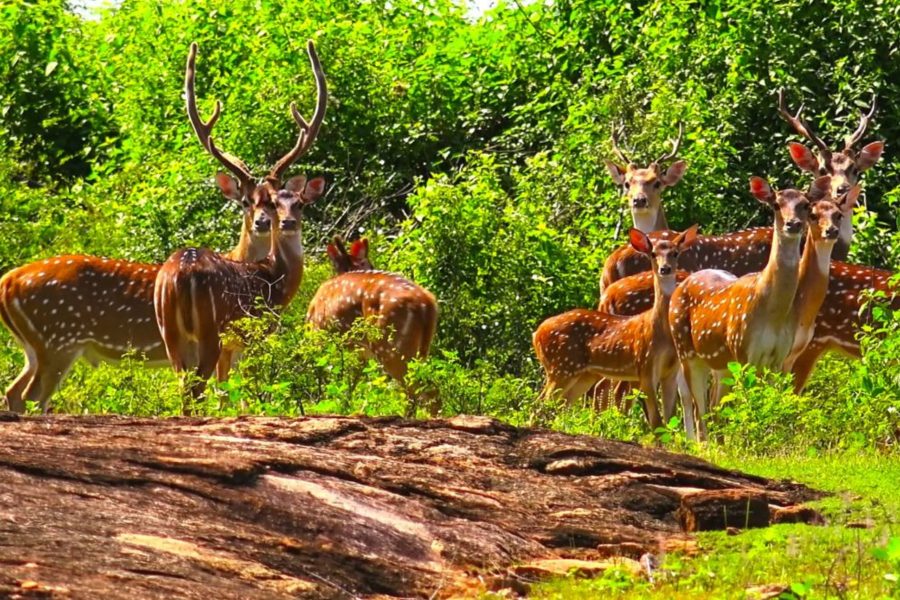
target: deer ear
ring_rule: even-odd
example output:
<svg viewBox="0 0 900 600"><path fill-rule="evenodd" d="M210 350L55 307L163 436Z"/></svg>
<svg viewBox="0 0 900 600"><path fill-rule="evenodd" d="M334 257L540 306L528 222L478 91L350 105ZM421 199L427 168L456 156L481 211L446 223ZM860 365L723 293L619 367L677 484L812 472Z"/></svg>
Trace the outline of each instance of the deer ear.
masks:
<svg viewBox="0 0 900 600"><path fill-rule="evenodd" d="M336 268L341 257L341 253L335 245L330 243L326 247L326 251L328 256Z"/></svg>
<svg viewBox="0 0 900 600"><path fill-rule="evenodd" d="M842 212L849 212L856 206L859 195L861 192L861 186L857 184L847 192L841 200L837 204Z"/></svg>
<svg viewBox="0 0 900 600"><path fill-rule="evenodd" d="M872 167L880 158L884 149L884 142L878 141L869 144L862 148L856 160L857 167L860 171L864 171Z"/></svg>
<svg viewBox="0 0 900 600"><path fill-rule="evenodd" d="M831 177L827 175L818 178L813 181L807 193L807 195L811 201L816 201L826 197L830 194L831 188Z"/></svg>
<svg viewBox="0 0 900 600"><path fill-rule="evenodd" d="M325 187L325 179L322 177L317 177L307 182L305 189L302 193L303 198L306 203L311 203L313 202L323 195Z"/></svg>
<svg viewBox="0 0 900 600"><path fill-rule="evenodd" d="M346 254L345 250L341 246L334 244L329 244L326 248L327 253L336 273L341 274L350 270L350 260Z"/></svg>
<svg viewBox="0 0 900 600"><path fill-rule="evenodd" d="M810 149L801 143L791 142L788 145L790 155L795 164L802 170L814 173L818 173L819 166L818 161Z"/></svg>
<svg viewBox="0 0 900 600"><path fill-rule="evenodd" d="M768 182L760 177L754 176L750 178L750 193L761 202L771 205L774 199L774 194Z"/></svg>
<svg viewBox="0 0 900 600"><path fill-rule="evenodd" d="M606 159L605 165L610 175L614 182L618 185L624 185L625 181L625 169L613 162Z"/></svg>
<svg viewBox="0 0 900 600"><path fill-rule="evenodd" d="M661 178L663 184L668 187L674 185L679 182L682 178L686 169L687 165L684 160L678 160L668 167L668 168Z"/></svg>
<svg viewBox="0 0 900 600"><path fill-rule="evenodd" d="M683 250L688 248L694 244L697 239L699 224L695 224L677 236L673 242L676 246Z"/></svg>
<svg viewBox="0 0 900 600"><path fill-rule="evenodd" d="M306 186L307 179L305 175L299 175L289 179L284 186L284 189L294 193L302 193Z"/></svg>
<svg viewBox="0 0 900 600"><path fill-rule="evenodd" d="M367 239L360 239L353 242L350 249L349 253L355 260L364 259L367 257L368 249L368 243Z"/></svg>
<svg viewBox="0 0 900 600"><path fill-rule="evenodd" d="M242 195L239 183L224 172L218 172L215 177L216 183L223 194L227 198L238 201L242 201Z"/></svg>
<svg viewBox="0 0 900 600"><path fill-rule="evenodd" d="M632 228L629 233L629 238L631 246L637 251L644 254L652 254L652 244L648 236L643 232L637 229Z"/></svg>

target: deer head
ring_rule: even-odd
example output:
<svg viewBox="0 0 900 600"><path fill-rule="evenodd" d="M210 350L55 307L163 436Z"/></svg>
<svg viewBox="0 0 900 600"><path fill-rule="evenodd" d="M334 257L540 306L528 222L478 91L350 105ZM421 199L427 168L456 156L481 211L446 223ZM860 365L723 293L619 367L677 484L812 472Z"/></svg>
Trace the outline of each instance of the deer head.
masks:
<svg viewBox="0 0 900 600"><path fill-rule="evenodd" d="M335 236L332 243L327 246L327 253L334 267L337 274L340 274L352 271L369 270L375 270L368 257L368 240L364 238L354 241L351 245L349 253L345 246L343 239L339 236Z"/></svg>
<svg viewBox="0 0 900 600"><path fill-rule="evenodd" d="M262 205L277 196L277 192L283 188L282 178L287 168L308 151L314 142L324 119L328 96L325 76L313 43L309 41L306 46L317 87L317 104L312 118L308 123L300 114L295 103L291 103L290 112L299 129L298 139L292 149L280 158L264 178L257 180L243 161L217 147L211 133L221 113L221 104L217 99L211 117L205 121L199 115L195 92L195 65L198 46L195 42L191 44L188 56L185 79L185 90L187 113L193 129L203 147L234 176L221 172L216 175L216 182L225 197L236 201L241 205L247 219L252 219L252 227L256 231L255 207ZM321 189L315 197L321 195ZM303 178L304 187L307 181ZM316 193L311 188L310 193Z"/></svg>
<svg viewBox="0 0 900 600"><path fill-rule="evenodd" d="M606 160L605 164L614 182L622 187L632 213L635 227L646 233L668 227L659 225L665 224L664 211L661 204L661 194L664 189L672 186L681 181L687 164L682 160L675 161L664 171L662 165L676 156L683 134L683 125L679 124L679 134L672 142L672 149L653 161L645 168L638 167L619 147L619 138L623 129L612 128L612 145L617 158L622 162L618 163Z"/></svg>
<svg viewBox="0 0 900 600"><path fill-rule="evenodd" d="M306 176L300 175L288 180L282 189L277 192L275 199L278 213L280 232L281 236L287 238L299 235L302 218L302 214L304 207L314 202L324 193L325 181L321 176L308 181Z"/></svg>
<svg viewBox="0 0 900 600"><path fill-rule="evenodd" d="M799 168L815 175L831 175L831 191L835 197L846 195L859 180L862 173L877 163L883 153L884 145L882 141L871 142L857 151L856 146L865 134L876 107L874 95L870 109L861 113L860 122L855 132L846 138L843 150L834 153L801 116L803 105L794 116L787 110L783 90L778 91L778 111L792 126L794 130L814 144L818 150L817 155L804 144L793 142L789 143L789 151L792 159ZM852 214L853 205L848 207Z"/></svg>
<svg viewBox="0 0 900 600"><path fill-rule="evenodd" d="M810 213L810 225L809 229L811 238L815 241L835 242L839 237L841 225L848 207L854 206L861 189L859 185L855 186L838 200L834 201L826 201L822 200L812 203Z"/></svg>
<svg viewBox="0 0 900 600"><path fill-rule="evenodd" d="M674 280L677 269L679 255L697 240L698 225L695 224L671 240L663 239L658 239L654 244L647 235L634 227L630 230L629 237L630 244L634 250L646 255L650 259L655 275L661 278Z"/></svg>
<svg viewBox="0 0 900 600"><path fill-rule="evenodd" d="M795 189L773 190L765 179L755 176L750 178L750 188L751 194L764 204L773 209L775 216L775 230L778 235L788 238L798 238L803 234L810 219L811 204L829 196L831 187L830 177L826 176L816 179L811 185L807 192Z"/></svg>

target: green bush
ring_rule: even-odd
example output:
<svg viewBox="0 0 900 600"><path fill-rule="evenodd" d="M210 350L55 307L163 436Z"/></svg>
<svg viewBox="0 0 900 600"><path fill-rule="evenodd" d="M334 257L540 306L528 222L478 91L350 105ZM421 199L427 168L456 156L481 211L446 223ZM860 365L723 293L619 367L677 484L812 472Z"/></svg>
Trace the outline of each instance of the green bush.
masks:
<svg viewBox="0 0 900 600"><path fill-rule="evenodd" d="M80 252L159 262L185 244L227 249L238 238L239 212L211 183L219 165L199 146L185 119L182 92L185 55L191 40L200 43L197 84L201 112L208 115L215 97L224 102L215 141L262 173L292 145L298 133L286 110L293 100L308 114L315 89L304 52L305 39L315 39L332 94L318 143L293 171L327 175L328 195L307 210L308 269L299 299L282 315L249 325L245 358L226 383L209 392L204 412L232 415L244 401L253 413L278 414L325 411L403 414L408 398L372 361L363 361L342 337L311 330L304 325L305 304L329 272L321 257L323 242L336 232L372 236L378 265L399 271L436 293L442 311L431 359L412 365L408 385L438 391L444 415L473 412L632 440L650 438L639 412L597 414L583 407L535 405L541 374L531 348L531 333L548 315L596 304L598 271L609 251L622 242L629 222L619 193L601 165L610 156L609 127L622 122L628 132L624 145L641 163L660 153L683 121L686 177L663 196L672 228L698 223L709 233L769 222L770 216L745 192L749 175L765 175L781 186L805 182L783 149L795 136L775 111L774 91L782 85L824 138L835 145L857 125L857 111L876 91L881 102L867 138L888 141L884 159L865 175L866 203L858 211L854 260L894 269L900 260L900 162L890 143L900 137L900 71L900 4L885 1L865 6L846 0L732 0L717 2L575 0L547 3L502 3L479 17L452 0L383 2L127 1L88 20L75 15L65 0L28 0L0 8L0 269L57 253ZM861 338L866 357L860 363L825 358L802 398L789 394L786 379L738 370L734 392L715 415L717 435L748 451L768 453L798 445L815 449L895 444L898 348L894 313L876 309L876 324ZM117 367L77 367L53 402L59 411L170 414L178 409L178 382L167 369L150 371L132 356ZM0 346L0 372L9 380L21 369L21 352L4 332ZM677 446L683 441L671 426L656 436Z"/></svg>

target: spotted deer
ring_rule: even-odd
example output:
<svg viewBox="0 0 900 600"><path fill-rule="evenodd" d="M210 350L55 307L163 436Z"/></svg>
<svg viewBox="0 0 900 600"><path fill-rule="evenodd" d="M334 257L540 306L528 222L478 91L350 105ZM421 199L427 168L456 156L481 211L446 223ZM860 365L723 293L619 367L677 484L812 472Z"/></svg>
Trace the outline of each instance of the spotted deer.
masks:
<svg viewBox="0 0 900 600"><path fill-rule="evenodd" d="M655 430L661 423L657 399L657 387L662 384L664 417L668 419L675 411L677 360L667 317L670 297L675 287L675 276L679 255L696 240L696 224L671 240L652 242L646 234L635 228L631 229L629 239L635 249L651 257L654 265L653 274L656 300L651 310L635 316L614 315L588 309L577 309L546 319L533 334L533 347L546 375L546 382L540 397L546 399L558 394L570 402L582 396L600 379L636 381L646 397L644 408L650 427Z"/></svg>
<svg viewBox="0 0 900 600"><path fill-rule="evenodd" d="M353 242L348 252L341 238L336 237L326 249L337 275L322 284L311 301L307 313L307 319L314 327L345 332L359 319L368 319L382 332L376 339L365 343L365 350L370 353L380 362L387 373L403 386L410 360L427 358L437 325L438 309L435 297L427 290L398 274L375 270L368 256L368 241L364 239ZM407 390L412 398L417 397L411 390ZM412 403L409 410L415 410Z"/></svg>
<svg viewBox="0 0 900 600"><path fill-rule="evenodd" d="M0 317L26 354L26 365L4 394L9 410L23 413L26 400L37 402L44 412L48 411L50 398L75 361L81 356L93 364L119 361L127 352L136 351L142 354L150 367L168 364L165 349L156 322L153 305L153 287L161 265L82 255L67 255L40 260L10 271L0 279ZM242 162L212 146L210 134L222 108L218 101L212 117L205 123L197 113L194 79L197 46L193 43L188 55L185 79L186 110L194 132L205 149L238 178L234 179L221 172L216 175L216 181L223 195L239 204L242 212L242 227L237 245L223 256L235 261L255 261L264 258L269 251L271 219L253 203L250 192L252 179Z"/></svg>
<svg viewBox="0 0 900 600"><path fill-rule="evenodd" d="M679 134L672 142L672 149L651 162L646 168L639 168L618 146L621 130L614 127L612 133L612 147L620 163L607 160L605 164L613 181L623 189L623 193L630 206L634 227L645 233L668 229L668 225L661 201L661 194L664 189L675 185L681 180L687 166L685 160L674 161L664 172L661 165L677 156L683 134L683 125L679 124Z"/></svg>
<svg viewBox="0 0 900 600"><path fill-rule="evenodd" d="M822 305L817 314L808 344L799 352L793 352L784 365L794 373L794 390L798 393L802 392L818 360L824 352L831 351L855 358L861 358L860 344L857 335L863 326L871 323L871 311L865 308L869 292L882 292L893 310L900 310L900 288L892 284L894 273L882 269L833 261L827 288Z"/></svg>
<svg viewBox="0 0 900 600"><path fill-rule="evenodd" d="M874 96L871 106L867 112L862 112L857 130L845 138L844 150L834 153L801 116L803 109L802 105L794 115L787 109L783 90L778 91L778 111L791 125L796 132L814 144L818 150L815 154L805 145L795 142L789 144L791 158L800 169L816 176L829 175L831 179L831 187L833 198L844 196L860 181L862 173L874 166L880 158L884 149L884 143L880 141L872 142L864 146L857 152L855 148L865 134L876 107ZM852 218L854 205L846 205L839 238L833 252L833 257L840 260L845 260L851 246L853 233Z"/></svg>
<svg viewBox="0 0 900 600"><path fill-rule="evenodd" d="M711 370L721 376L726 373L728 363L732 361L780 370L793 344L797 321L794 303L801 280L801 240L811 218L812 204L823 200L830 192L830 178L826 176L814 181L808 192L790 189L775 192L763 178L753 177L750 181L751 194L774 210L775 223L769 261L761 272L737 277L725 271L709 269L692 273L675 290L670 304L669 321L683 374L692 397L693 414L685 413L685 420L692 419L701 437L705 437L705 426L702 420L707 410L707 395ZM817 244L807 244L808 252Z"/></svg>
<svg viewBox="0 0 900 600"><path fill-rule="evenodd" d="M190 248L177 251L162 265L156 277L154 295L155 316L170 364L177 373L192 371L196 377L189 386L190 398L185 398L184 411L190 413L213 371L230 365L241 345L223 347L220 336L238 319L259 314L259 310L283 307L294 297L302 279L304 255L300 225L303 207L319 198L324 192L325 183L323 177L307 181L306 176L296 176L282 184L283 173L313 145L324 118L327 102L326 80L314 46L310 40L307 50L317 87L317 100L313 117L307 123L292 102L290 109L299 130L297 142L291 150L276 162L265 178L257 182L241 160L229 155L229 160L244 192L273 223L269 250L264 260L254 263L236 261L206 249ZM224 155L209 137L208 148L213 155ZM218 114L217 109L207 125L214 123Z"/></svg>
<svg viewBox="0 0 900 600"><path fill-rule="evenodd" d="M818 156L801 143L791 142L788 147L791 158L800 168L820 176L831 175L831 195L836 198L846 196L849 190L858 182L862 172L872 167L879 160L885 144L879 141L868 144L857 153L854 149L864 135L875 108L874 101L868 112L862 114L859 126L846 140L844 151L832 152L801 116L803 106L793 116L785 105L784 90L778 92L778 113L790 123L794 130L814 143L818 149ZM771 247L772 231L769 226L716 235L701 235L696 244L681 258L682 269L691 272L704 269L722 269L738 276L762 270L768 260ZM619 279L650 270L650 263L626 243L611 253L603 266L600 287L602 297L610 286ZM840 236L834 250L833 257L843 260L847 255L852 239L852 216L855 203L844 203ZM649 234L652 240L675 237L675 231L655 231ZM642 310L641 306L649 307L653 299L648 296L633 310ZM645 277L646 289L650 290L649 277ZM664 208L660 204L659 211L664 213Z"/></svg>

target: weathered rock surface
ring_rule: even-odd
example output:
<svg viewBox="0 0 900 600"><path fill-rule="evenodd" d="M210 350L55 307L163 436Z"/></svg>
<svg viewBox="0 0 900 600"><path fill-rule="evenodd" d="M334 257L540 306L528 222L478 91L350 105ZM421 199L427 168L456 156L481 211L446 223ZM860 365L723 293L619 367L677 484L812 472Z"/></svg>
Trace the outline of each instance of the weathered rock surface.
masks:
<svg viewBox="0 0 900 600"><path fill-rule="evenodd" d="M253 599L258 598L453 597L491 587L491 579L515 577L514 565L585 569L583 563L549 562L561 559L606 560L620 544L626 557L654 550L682 533L675 515L684 497L705 490L738 490L778 506L792 506L816 495L807 488L728 471L692 457L602 439L511 427L490 419L471 417L432 421L330 417L155 420L111 417L34 417L0 422L0 597Z"/></svg>

